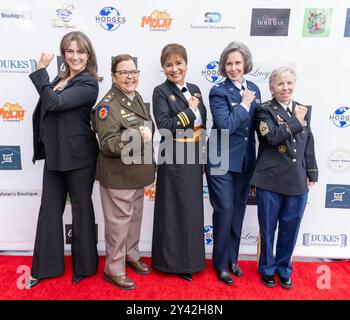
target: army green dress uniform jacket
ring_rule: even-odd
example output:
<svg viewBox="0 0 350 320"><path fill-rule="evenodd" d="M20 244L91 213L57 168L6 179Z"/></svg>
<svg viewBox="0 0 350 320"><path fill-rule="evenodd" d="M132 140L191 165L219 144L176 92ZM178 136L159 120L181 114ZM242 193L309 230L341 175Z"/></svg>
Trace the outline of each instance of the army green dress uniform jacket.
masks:
<svg viewBox="0 0 350 320"><path fill-rule="evenodd" d="M137 262L140 258L139 245L141 226L143 211L144 187L152 183L155 175L155 166L153 157L152 140L143 144L139 128L141 126L152 126L151 118L139 93L135 91L135 95L131 101L120 89L113 85L109 91L94 110L92 118L93 126L98 135L100 144L100 151L97 162L96 178L100 183L100 191L105 223L106 261L104 271L106 276L122 276L126 274L126 262ZM126 152L130 139L123 139L125 133L133 134L132 143L135 147L133 153ZM127 159L128 154L132 155L132 159ZM140 142L134 145L134 139ZM150 153L145 155L145 149ZM148 163L144 162L148 157Z"/></svg>
<svg viewBox="0 0 350 320"><path fill-rule="evenodd" d="M135 97L132 102L123 92L113 85L111 89L94 109L92 119L93 126L98 135L100 146L100 152L98 156L96 172L96 178L104 188L119 189L135 189L147 186L154 181L155 167L152 154L152 163L144 164L143 150L135 151L139 153L139 157L132 164L124 164L121 157L123 149L129 143L122 140L122 132L128 129L137 129L141 126L145 126L144 122L152 123L151 116L147 110L140 94L135 91ZM142 142L141 147L145 146Z"/></svg>

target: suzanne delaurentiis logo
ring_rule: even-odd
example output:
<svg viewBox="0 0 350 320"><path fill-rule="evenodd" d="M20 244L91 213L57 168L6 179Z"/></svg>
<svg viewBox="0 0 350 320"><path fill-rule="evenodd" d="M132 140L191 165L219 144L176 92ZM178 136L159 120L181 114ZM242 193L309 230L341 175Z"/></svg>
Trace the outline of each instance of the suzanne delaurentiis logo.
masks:
<svg viewBox="0 0 350 320"><path fill-rule="evenodd" d="M231 24L234 19L231 15L227 15L227 21L225 21L224 17L221 12L213 11L209 11L211 12L205 12L201 21L197 21L197 23L194 22L190 24L190 28L199 31L201 30L206 31L232 31L236 29L236 26Z"/></svg>
<svg viewBox="0 0 350 320"><path fill-rule="evenodd" d="M141 20L141 27L144 28L148 28L149 31L169 31L172 25L173 18L171 16L166 10L153 10L149 16L143 16Z"/></svg>
<svg viewBox="0 0 350 320"><path fill-rule="evenodd" d="M222 81L224 77L220 74L219 69L219 62L215 60L210 62L209 62L201 72L202 76L203 76L207 79L206 80L212 83L217 83Z"/></svg>
<svg viewBox="0 0 350 320"><path fill-rule="evenodd" d="M328 158L328 165L329 167L332 171L342 173L350 168L350 150L342 149L337 149L330 153L330 154Z"/></svg>
<svg viewBox="0 0 350 320"><path fill-rule="evenodd" d="M0 59L0 73L23 73L28 74L36 70L37 68L37 64L36 60L32 59Z"/></svg>
<svg viewBox="0 0 350 320"><path fill-rule="evenodd" d="M329 37L330 31L331 20L332 12L332 8L306 8L305 11L303 29L303 37Z"/></svg>
<svg viewBox="0 0 350 320"><path fill-rule="evenodd" d="M72 224L65 224L65 234L66 244L72 244L73 233ZM96 243L97 245L98 241L98 224L95 224Z"/></svg>
<svg viewBox="0 0 350 320"><path fill-rule="evenodd" d="M20 146L0 146L0 170L22 170L21 159L21 155Z"/></svg>
<svg viewBox="0 0 350 320"><path fill-rule="evenodd" d="M10 102L6 102L1 106L0 104L0 119L2 119L4 123L5 122L20 122L24 120L25 113L26 111L18 102L14 103Z"/></svg>
<svg viewBox="0 0 350 320"><path fill-rule="evenodd" d="M348 8L347 11L346 16L345 29L344 33L344 37L350 37L350 8Z"/></svg>
<svg viewBox="0 0 350 320"><path fill-rule="evenodd" d="M338 247L347 247L347 235L345 234L320 234L304 233L303 236L303 245L306 246L319 246Z"/></svg>
<svg viewBox="0 0 350 320"><path fill-rule="evenodd" d="M334 125L340 128L345 128L349 126L350 126L350 107L344 106L338 108L329 116L329 120L333 122Z"/></svg>
<svg viewBox="0 0 350 320"><path fill-rule="evenodd" d="M326 189L326 196L325 207L328 208L349 209L350 209L350 185L331 184L327 184Z"/></svg>
<svg viewBox="0 0 350 320"><path fill-rule="evenodd" d="M289 25L290 13L290 9L256 8L252 8L252 15L250 35L253 36L288 36Z"/></svg>
<svg viewBox="0 0 350 320"><path fill-rule="evenodd" d="M95 18L96 23L100 24L100 26L104 29L108 31L113 31L119 28L120 25L126 23L126 17L121 15L119 11L116 8L109 6L103 8Z"/></svg>
<svg viewBox="0 0 350 320"><path fill-rule="evenodd" d="M55 28L75 28L76 26L71 22L73 15L74 5L72 4L68 4L64 3L66 4L62 4L60 8L56 9L55 14L55 16L52 21L54 29Z"/></svg>

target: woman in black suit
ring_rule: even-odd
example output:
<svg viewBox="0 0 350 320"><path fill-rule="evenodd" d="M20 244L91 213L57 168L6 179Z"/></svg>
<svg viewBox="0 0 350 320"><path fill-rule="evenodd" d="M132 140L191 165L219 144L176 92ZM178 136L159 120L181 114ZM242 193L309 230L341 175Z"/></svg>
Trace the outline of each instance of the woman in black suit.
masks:
<svg viewBox="0 0 350 320"><path fill-rule="evenodd" d="M65 207L68 192L72 205L72 226L73 230L72 245L73 273L73 285L86 277L96 273L98 264L98 256L96 242L94 209L91 197L94 182L96 161L98 152L98 145L95 135L90 126L90 112L95 103L98 96L98 82L96 56L89 38L81 32L74 31L64 35L60 45L60 52L66 69L51 82L46 69L54 57L53 54L42 53L38 65L38 70L29 75L38 92L40 97L33 114L33 132L34 148L33 163L40 159L45 159L41 204L39 213L32 265L31 275L26 286L27 290L35 285L42 279L61 275L64 271L64 242L62 217Z"/></svg>
<svg viewBox="0 0 350 320"><path fill-rule="evenodd" d="M187 56L186 49L178 44L169 44L163 48L161 56L161 64L167 79L164 83L155 88L153 94L153 110L154 118L162 136L158 162L157 179L152 247L152 266L162 272L174 273L186 280L192 281L192 273L202 271L205 267L205 252L203 231L204 227L203 204L203 165L202 152L205 145L205 132L206 118L206 111L199 88L195 85L185 81L187 70Z"/></svg>

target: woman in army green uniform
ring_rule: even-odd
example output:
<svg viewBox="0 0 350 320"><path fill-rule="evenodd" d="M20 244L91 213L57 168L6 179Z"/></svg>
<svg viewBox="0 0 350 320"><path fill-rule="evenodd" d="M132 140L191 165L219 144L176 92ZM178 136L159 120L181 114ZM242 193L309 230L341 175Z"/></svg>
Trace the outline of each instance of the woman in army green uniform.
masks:
<svg viewBox="0 0 350 320"><path fill-rule="evenodd" d="M92 121L100 143L100 151L97 163L96 178L100 183L101 198L105 221L106 259L104 274L104 279L121 289L134 289L136 286L133 280L126 275L126 264L139 274L150 274L150 268L141 260L138 247L143 209L144 187L150 184L154 181L155 166L153 161L152 142L152 121L140 94L135 90L139 81L139 73L131 55L122 54L117 56L113 59L111 68L113 83L112 87L94 110ZM130 146L134 147L130 157ZM133 143L129 144L130 135Z"/></svg>

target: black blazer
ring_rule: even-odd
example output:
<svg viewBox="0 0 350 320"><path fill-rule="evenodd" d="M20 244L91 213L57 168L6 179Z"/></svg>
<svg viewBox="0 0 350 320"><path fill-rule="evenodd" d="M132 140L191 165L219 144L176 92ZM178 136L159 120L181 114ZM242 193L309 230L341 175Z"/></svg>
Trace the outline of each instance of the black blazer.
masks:
<svg viewBox="0 0 350 320"><path fill-rule="evenodd" d="M298 103L293 100L293 115L291 118L281 105L274 99L264 103L263 105L257 108L255 118L256 128L259 139L259 148L257 161L255 170L251 181L251 185L267 190L287 195L301 195L308 192L307 177L310 181L317 182L318 178L318 169L315 155L314 144L314 140L310 125L311 115L311 106L306 106L308 111L305 117L306 123L304 128L294 114L294 109Z"/></svg>
<svg viewBox="0 0 350 320"><path fill-rule="evenodd" d="M33 114L33 141L34 145L33 164L36 160L45 159L48 170L66 171L70 170L83 168L95 165L98 152L98 143L94 132L91 128L90 121L90 113L98 97L98 84L91 74L84 72L77 75L71 79L63 90L59 92L53 91L53 87L61 80L57 77L50 83L48 73L44 67L30 74L29 76L36 88L40 96L39 100Z"/></svg>
<svg viewBox="0 0 350 320"><path fill-rule="evenodd" d="M189 128L194 129L194 125L195 115L189 107L186 99L183 94L177 86L168 80L167 79L164 83L156 87L153 92L153 113L158 129L169 129L174 135L177 129L187 129ZM200 99L199 109L202 119L202 124L203 128L206 128L206 122L207 116L206 109L203 102L200 89L196 85L189 83L185 83L191 95L195 95Z"/></svg>

